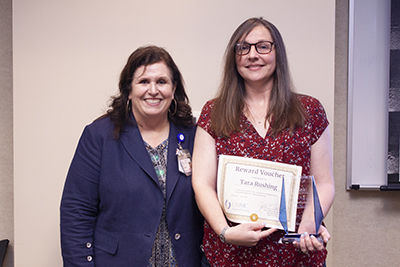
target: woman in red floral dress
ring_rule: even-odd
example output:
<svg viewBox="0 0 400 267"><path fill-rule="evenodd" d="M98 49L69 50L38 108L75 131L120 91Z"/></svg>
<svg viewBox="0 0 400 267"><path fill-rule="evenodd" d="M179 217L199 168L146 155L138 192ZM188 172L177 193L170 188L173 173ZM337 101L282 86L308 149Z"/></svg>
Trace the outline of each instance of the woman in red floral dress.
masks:
<svg viewBox="0 0 400 267"><path fill-rule="evenodd" d="M231 38L226 50L224 72L222 82L216 98L206 103L199 118L195 142L193 160L193 185L197 203L205 218L203 246L206 258L210 266L323 266L327 255L325 245L331 237L324 225L320 227L319 234L325 239L322 245L315 237L308 235L316 229L301 223L296 227L301 237L300 242L291 244L278 244L279 239L284 235L284 231L275 229L263 229L265 224L257 222L236 224L227 220L219 204L216 188L218 155L232 155L297 165L302 167L302 175L314 175L324 217L328 212L334 200L334 181L333 177L331 144L328 122L324 109L318 100L312 97L295 93L291 82L285 48L281 35L275 26L262 18L251 18L240 25Z"/></svg>

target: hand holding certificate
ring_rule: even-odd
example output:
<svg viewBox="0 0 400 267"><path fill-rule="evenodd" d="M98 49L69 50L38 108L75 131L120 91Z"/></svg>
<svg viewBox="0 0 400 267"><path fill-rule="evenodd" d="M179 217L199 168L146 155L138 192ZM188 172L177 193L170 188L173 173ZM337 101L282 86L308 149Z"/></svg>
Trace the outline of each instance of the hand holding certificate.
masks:
<svg viewBox="0 0 400 267"><path fill-rule="evenodd" d="M224 213L229 220L236 223L255 222L264 222L267 227L276 228L285 230L286 234L279 242L282 243L300 242L300 234L289 234L289 231L294 232L296 228L296 221L297 209L303 209L301 222L315 226L315 236L319 242L323 243L322 237L318 235L319 227L323 219L323 215L320 204L315 182L313 176L301 176L301 167L293 165L262 160L233 156L220 155L219 159L217 187L219 200Z"/></svg>
<svg viewBox="0 0 400 267"><path fill-rule="evenodd" d="M301 172L302 168L299 166L262 160L234 156L220 155L219 159L218 172L217 188L220 204L226 216L230 221L238 223L251 222L264 222L268 227L284 229L280 221L280 212L282 193L285 192L285 203L288 231L295 231L296 221L297 202L298 198ZM283 186L286 189L282 192Z"/></svg>

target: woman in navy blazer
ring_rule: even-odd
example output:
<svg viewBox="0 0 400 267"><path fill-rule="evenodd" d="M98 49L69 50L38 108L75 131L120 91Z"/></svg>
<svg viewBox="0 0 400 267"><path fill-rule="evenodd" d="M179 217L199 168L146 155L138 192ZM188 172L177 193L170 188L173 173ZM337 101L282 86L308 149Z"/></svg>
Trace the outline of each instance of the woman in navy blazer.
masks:
<svg viewBox="0 0 400 267"><path fill-rule="evenodd" d="M60 208L61 220L61 244L64 266L95 266L99 267L126 266L169 266L192 267L200 266L202 253L200 247L203 235L203 218L195 203L190 171L178 167L179 161L176 154L185 149L192 153L195 128L188 98L185 92L181 75L170 55L164 49L153 46L138 48L129 58L120 76L119 89L121 93L113 98L109 111L84 129L69 170L65 184Z"/></svg>

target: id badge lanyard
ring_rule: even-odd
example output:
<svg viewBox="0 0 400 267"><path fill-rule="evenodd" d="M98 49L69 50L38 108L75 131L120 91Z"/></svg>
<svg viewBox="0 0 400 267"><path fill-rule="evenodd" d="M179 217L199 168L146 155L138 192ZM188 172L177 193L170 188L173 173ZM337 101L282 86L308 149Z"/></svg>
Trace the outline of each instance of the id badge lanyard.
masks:
<svg viewBox="0 0 400 267"><path fill-rule="evenodd" d="M180 133L177 135L178 143L178 149L177 147L176 152L178 163L178 167L179 171L183 173L187 176L189 176L192 174L192 170L191 155L188 149L183 149L181 143L183 143L185 139L185 138L184 134Z"/></svg>

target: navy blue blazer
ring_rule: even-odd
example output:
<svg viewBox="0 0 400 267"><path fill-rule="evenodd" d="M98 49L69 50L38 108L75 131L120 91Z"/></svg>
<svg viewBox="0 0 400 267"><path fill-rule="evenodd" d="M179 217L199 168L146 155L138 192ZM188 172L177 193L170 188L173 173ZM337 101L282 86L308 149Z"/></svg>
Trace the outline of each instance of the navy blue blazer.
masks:
<svg viewBox="0 0 400 267"><path fill-rule="evenodd" d="M95 266L99 267L126 266L147 266L162 213L164 202L163 194L154 168L138 128L132 125L126 127L119 140L113 139L112 132L114 128L109 118L103 118L85 127L79 142L66 179L60 207L61 246L64 266ZM185 134L185 140L181 145L192 153L195 130L195 126L188 128L178 128L170 122L167 168L166 191L166 217L178 265L184 267L201 266L201 245L203 234L203 218L196 205L190 177L179 172L176 153L178 132Z"/></svg>

